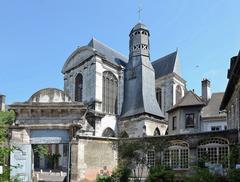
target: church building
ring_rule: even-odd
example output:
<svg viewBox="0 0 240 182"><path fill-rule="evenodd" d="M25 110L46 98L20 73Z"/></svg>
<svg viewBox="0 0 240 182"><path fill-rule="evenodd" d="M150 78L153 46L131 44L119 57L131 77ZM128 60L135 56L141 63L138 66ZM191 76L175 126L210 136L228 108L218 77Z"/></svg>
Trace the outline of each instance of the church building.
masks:
<svg viewBox="0 0 240 182"><path fill-rule="evenodd" d="M155 141L171 141L173 149L179 151L177 159L171 159L171 154L165 160L172 168L188 170L190 164L200 148L202 152L208 150L203 140L207 137L207 142L220 142L215 151L224 146L223 155L228 153L229 148L228 144L236 142L235 138L229 141L230 137L235 136L235 131L231 132L227 139L219 139L222 133L215 132L214 140L211 133L201 134L201 119L202 109L207 106L210 101L198 96L192 91L187 91L186 82L182 77L178 50L154 61L150 61L150 32L144 24L138 22L129 33L129 54L128 58L94 38L86 45L78 48L68 57L62 69L64 84L64 90L52 88L45 88L33 94L28 101L15 103L10 106L16 113L16 120L11 129L11 135L10 144L19 147L21 151L13 151L11 155L11 164L16 165L21 163L22 167L11 170L11 176L19 175L23 181L30 181L46 177L49 173L44 173L44 170L52 169L43 156L36 156L33 151L33 146L40 145L47 145L52 154L59 154L59 158L52 166L55 171L61 171L59 178L64 177L73 182L84 180L94 181L96 176L102 168L107 168L110 172L118 165L118 153L116 142L122 138L148 138ZM180 163L184 157L184 165L175 166L168 161L176 160ZM175 135L181 134L177 140L173 139ZM205 109L203 114L207 115L209 110ZM184 153L181 153L182 147L184 143ZM168 153L173 151L169 147ZM204 145L198 148L198 144Z"/></svg>

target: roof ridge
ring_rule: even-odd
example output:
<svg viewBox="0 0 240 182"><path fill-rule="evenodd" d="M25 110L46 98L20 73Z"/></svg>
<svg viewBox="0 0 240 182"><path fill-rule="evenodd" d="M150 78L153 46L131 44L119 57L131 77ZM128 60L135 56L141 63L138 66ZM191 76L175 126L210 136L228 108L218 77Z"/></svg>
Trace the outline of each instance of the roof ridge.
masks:
<svg viewBox="0 0 240 182"><path fill-rule="evenodd" d="M168 57L171 55L173 55L173 54L178 52L176 49L175 51L168 54L164 56L159 58L152 62L152 64L159 63L157 62L161 61L161 59ZM175 57L176 59L176 56Z"/></svg>
<svg viewBox="0 0 240 182"><path fill-rule="evenodd" d="M200 97L192 91L190 91L194 96L197 100L204 103L202 99L200 98L202 97Z"/></svg>
<svg viewBox="0 0 240 182"><path fill-rule="evenodd" d="M174 57L175 55L174 60L174 66L172 71L175 72L175 69L177 65L176 66L178 59L177 60L178 56L178 48L175 52L175 53Z"/></svg>
<svg viewBox="0 0 240 182"><path fill-rule="evenodd" d="M200 102L204 103L201 98L197 95L191 90L188 90L190 91L186 91L188 92L180 99L178 103L177 103L172 107L176 107L180 105L181 105L181 104L189 94L191 94Z"/></svg>
<svg viewBox="0 0 240 182"><path fill-rule="evenodd" d="M187 91L187 93L179 100L180 101L176 103L173 107L180 105L184 100L189 93L191 91Z"/></svg>
<svg viewBox="0 0 240 182"><path fill-rule="evenodd" d="M120 55L125 58L128 59L127 57L118 51L112 48L106 44L102 42L94 37L92 37L92 38L88 44L86 45L90 45L91 42L94 44L94 41L109 49ZM94 49L94 45L93 46Z"/></svg>

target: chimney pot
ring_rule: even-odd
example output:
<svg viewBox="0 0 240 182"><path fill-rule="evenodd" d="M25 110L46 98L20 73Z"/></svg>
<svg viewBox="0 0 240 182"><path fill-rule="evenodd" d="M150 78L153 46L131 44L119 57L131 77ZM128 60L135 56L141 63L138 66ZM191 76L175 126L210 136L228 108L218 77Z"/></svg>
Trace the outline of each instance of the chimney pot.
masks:
<svg viewBox="0 0 240 182"><path fill-rule="evenodd" d="M209 80L206 78L202 80L202 98L206 103L211 97L211 92L210 85L211 85Z"/></svg>

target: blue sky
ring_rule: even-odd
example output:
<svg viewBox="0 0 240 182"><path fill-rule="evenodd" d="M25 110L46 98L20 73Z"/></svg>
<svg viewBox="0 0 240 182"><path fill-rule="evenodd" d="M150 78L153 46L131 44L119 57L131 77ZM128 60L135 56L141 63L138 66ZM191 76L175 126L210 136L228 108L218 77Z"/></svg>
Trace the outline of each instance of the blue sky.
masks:
<svg viewBox="0 0 240 182"><path fill-rule="evenodd" d="M182 69L183 78L187 81L187 89L195 89L196 93L200 94L201 80L206 77L211 80L213 92L224 91L227 83L226 75L229 64L229 59L238 53L240 46L239 0L117 0L38 0L0 0L0 92L7 95L7 103L19 101L25 101L35 92L40 89L48 87L54 87L63 89L63 76L61 73L62 66L69 55L79 46L87 44L93 36L99 40L117 50L127 56L128 54L128 35L130 30L138 21L137 9L140 3L143 10L141 16L142 21L149 28L151 35L151 59L152 61L174 51L178 48Z"/></svg>

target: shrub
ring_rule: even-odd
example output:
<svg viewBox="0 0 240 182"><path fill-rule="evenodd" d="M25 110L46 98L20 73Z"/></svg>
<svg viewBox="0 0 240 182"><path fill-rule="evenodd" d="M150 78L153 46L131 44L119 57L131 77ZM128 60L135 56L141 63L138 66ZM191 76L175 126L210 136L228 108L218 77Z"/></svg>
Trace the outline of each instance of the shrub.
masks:
<svg viewBox="0 0 240 182"><path fill-rule="evenodd" d="M109 176L102 176L98 175L96 181L97 182L111 182L111 177Z"/></svg>
<svg viewBox="0 0 240 182"><path fill-rule="evenodd" d="M224 177L217 175L214 174L210 172L209 171L207 168L197 168L195 173L190 176L186 177L186 181L191 182L217 182L226 181Z"/></svg>
<svg viewBox="0 0 240 182"><path fill-rule="evenodd" d="M113 171L111 176L112 182L128 182L129 180L129 178L131 174L131 170L128 168L122 165L123 166L120 166Z"/></svg>
<svg viewBox="0 0 240 182"><path fill-rule="evenodd" d="M101 168L99 175L98 173L96 180L98 182L111 182L111 179L109 171L107 170L107 166L104 166L102 170Z"/></svg>
<svg viewBox="0 0 240 182"><path fill-rule="evenodd" d="M240 180L240 169L233 169L229 170L227 177L228 177L229 182L239 182Z"/></svg>
<svg viewBox="0 0 240 182"><path fill-rule="evenodd" d="M161 166L156 166L158 167L151 168L149 172L148 179L147 177L147 182L172 182L174 179L174 171L169 168L168 168Z"/></svg>

